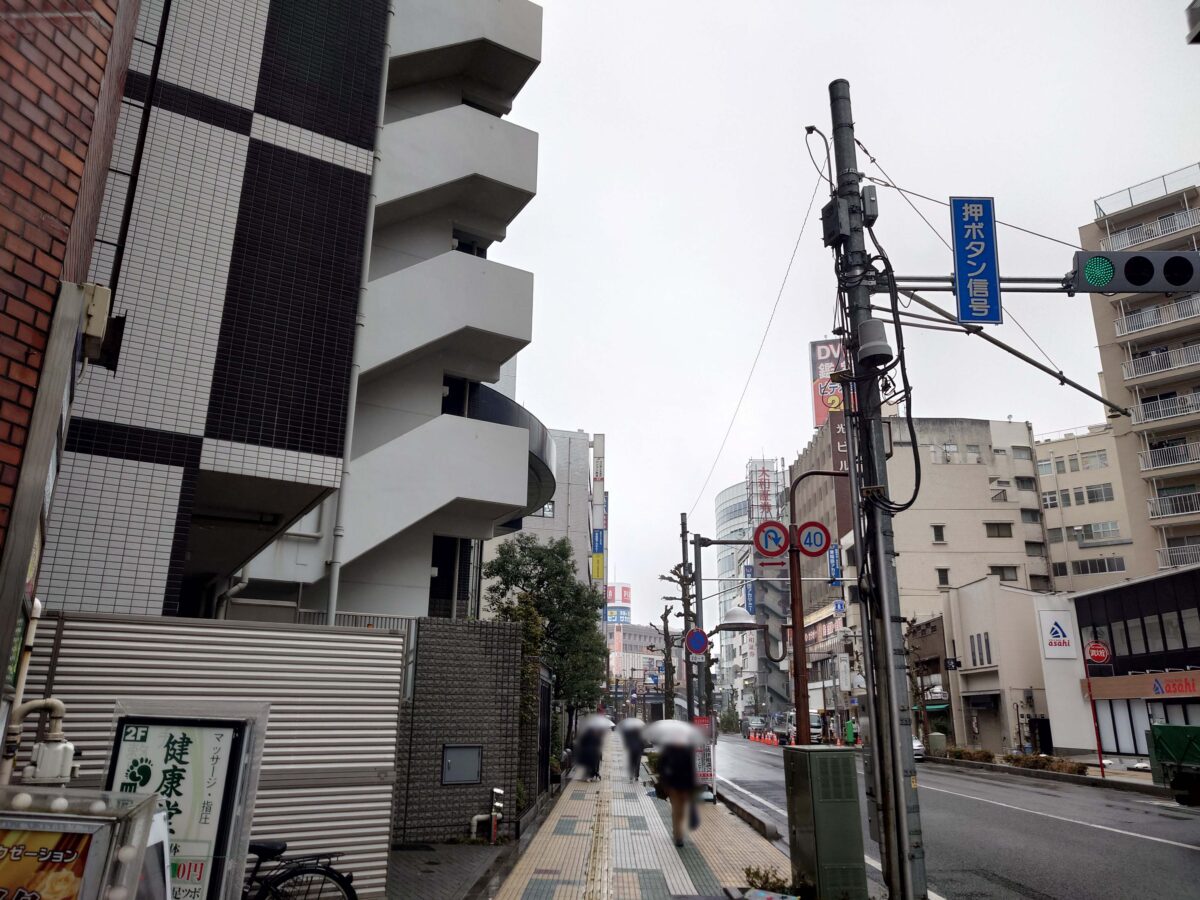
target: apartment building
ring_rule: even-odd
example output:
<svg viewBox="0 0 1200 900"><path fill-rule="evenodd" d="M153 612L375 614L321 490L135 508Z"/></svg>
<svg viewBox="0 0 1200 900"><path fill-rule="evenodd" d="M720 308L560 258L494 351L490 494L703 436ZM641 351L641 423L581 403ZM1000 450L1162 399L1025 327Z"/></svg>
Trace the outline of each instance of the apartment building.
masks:
<svg viewBox="0 0 1200 900"><path fill-rule="evenodd" d="M512 397L513 357L531 341L533 275L487 258L536 191L538 135L503 118L540 61L542 8L525 0L504 0L485 4L439 0L394 0L375 186L368 283L362 301L350 448L344 485L250 563L241 597L300 607L300 616L324 621L326 614L471 617L478 615L483 541L519 530L523 518L557 508L555 436ZM582 453L571 466L585 466Z"/></svg>
<svg viewBox="0 0 1200 900"><path fill-rule="evenodd" d="M1127 488L1133 544L1125 564L1137 574L1200 562L1200 295L1091 294L1091 303L1106 396L1131 410L1131 415L1113 420L1113 430L1121 476ZM1095 200L1095 219L1079 228L1081 246L1095 251L1200 249L1200 164L1195 164Z"/></svg>
<svg viewBox="0 0 1200 900"><path fill-rule="evenodd" d="M1034 441L1049 560L1055 591L1088 590L1142 575L1135 567L1152 559L1151 554L1135 552L1125 486L1122 481L1113 426L1107 423L1057 433Z"/></svg>

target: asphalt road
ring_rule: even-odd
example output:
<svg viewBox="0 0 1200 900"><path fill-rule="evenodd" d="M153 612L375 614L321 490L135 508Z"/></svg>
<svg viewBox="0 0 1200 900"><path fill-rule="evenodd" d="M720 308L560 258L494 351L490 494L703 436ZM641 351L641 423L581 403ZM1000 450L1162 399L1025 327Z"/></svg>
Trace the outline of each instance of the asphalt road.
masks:
<svg viewBox="0 0 1200 900"><path fill-rule="evenodd" d="M952 900L975 900L979 898L1019 898L1081 900L1096 898L1200 898L1200 809L1184 807L1147 795L918 763L919 797L930 891ZM787 835L782 748L754 744L737 737L722 737L717 752L718 789L736 795L777 824L782 835ZM878 848L869 838L863 799L864 846L868 860L878 860ZM879 882L879 872L868 868L868 875ZM859 764L861 798L862 768Z"/></svg>

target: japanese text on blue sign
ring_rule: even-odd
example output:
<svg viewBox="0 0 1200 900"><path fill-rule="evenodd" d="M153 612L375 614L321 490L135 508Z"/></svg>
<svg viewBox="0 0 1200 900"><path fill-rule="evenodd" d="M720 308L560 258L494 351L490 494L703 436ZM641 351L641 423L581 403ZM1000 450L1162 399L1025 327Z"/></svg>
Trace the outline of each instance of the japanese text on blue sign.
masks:
<svg viewBox="0 0 1200 900"><path fill-rule="evenodd" d="M1002 317L993 198L950 198L952 225L955 273L954 281L959 322L982 324L1002 324Z"/></svg>
<svg viewBox="0 0 1200 900"><path fill-rule="evenodd" d="M744 604L747 614L754 615L756 611L755 604L755 594L753 580L754 569L753 565L744 565Z"/></svg>
<svg viewBox="0 0 1200 900"><path fill-rule="evenodd" d="M602 554L604 551L604 529L593 529L592 542L592 554Z"/></svg>
<svg viewBox="0 0 1200 900"><path fill-rule="evenodd" d="M842 576L842 572L840 560L840 547L836 545L832 545L828 551L828 566L830 582L834 586L838 585Z"/></svg>

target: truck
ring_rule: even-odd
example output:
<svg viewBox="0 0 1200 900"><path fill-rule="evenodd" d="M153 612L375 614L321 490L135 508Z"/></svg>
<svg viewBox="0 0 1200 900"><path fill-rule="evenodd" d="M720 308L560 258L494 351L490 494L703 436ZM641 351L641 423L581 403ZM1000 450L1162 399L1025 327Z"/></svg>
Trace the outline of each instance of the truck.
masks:
<svg viewBox="0 0 1200 900"><path fill-rule="evenodd" d="M773 728L775 735L781 745L793 744L796 733L795 711L788 713L784 722L777 723ZM814 709L809 710L809 744L816 744L823 743L824 738L820 714Z"/></svg>
<svg viewBox="0 0 1200 900"><path fill-rule="evenodd" d="M1149 735L1150 759L1154 782L1169 787L1177 802L1186 806L1200 806L1200 726L1164 724L1152 724Z"/></svg>

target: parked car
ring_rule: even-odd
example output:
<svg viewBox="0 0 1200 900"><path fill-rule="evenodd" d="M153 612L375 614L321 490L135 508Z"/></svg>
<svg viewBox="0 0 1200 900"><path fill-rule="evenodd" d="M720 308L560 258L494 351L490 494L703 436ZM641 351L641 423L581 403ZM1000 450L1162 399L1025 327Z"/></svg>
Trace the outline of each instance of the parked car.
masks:
<svg viewBox="0 0 1200 900"><path fill-rule="evenodd" d="M914 736L912 742L914 760L921 761L925 758L925 747L921 740Z"/></svg>
<svg viewBox="0 0 1200 900"><path fill-rule="evenodd" d="M751 731L762 731L765 727L765 722L763 718L758 716L751 716L742 719L742 734L744 738L748 738Z"/></svg>

